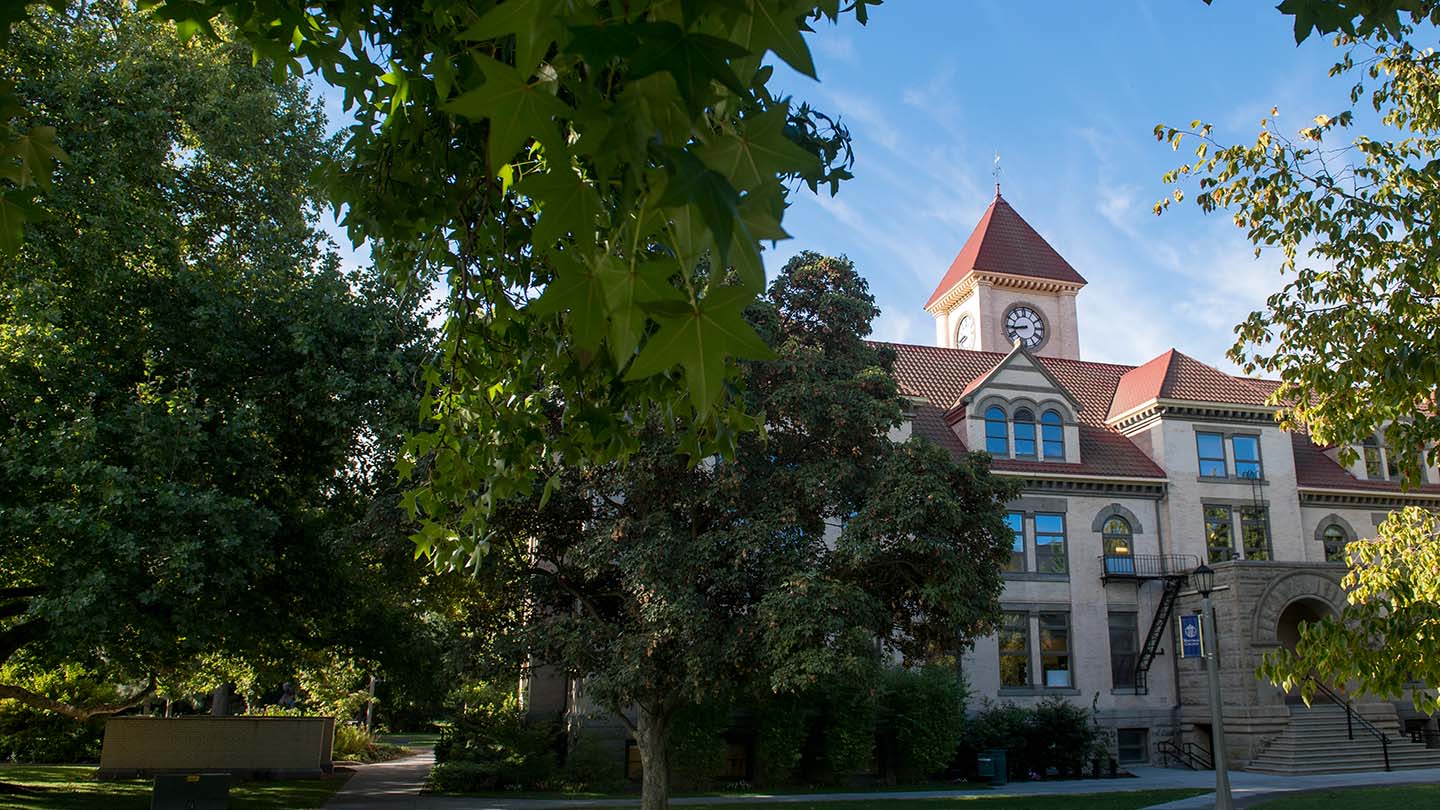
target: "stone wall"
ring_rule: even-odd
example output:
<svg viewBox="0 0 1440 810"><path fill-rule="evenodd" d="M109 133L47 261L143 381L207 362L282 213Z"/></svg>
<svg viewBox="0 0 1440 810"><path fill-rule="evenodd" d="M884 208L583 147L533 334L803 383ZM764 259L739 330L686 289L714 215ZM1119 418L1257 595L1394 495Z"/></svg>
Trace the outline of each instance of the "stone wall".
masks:
<svg viewBox="0 0 1440 810"><path fill-rule="evenodd" d="M219 771L280 776L312 776L331 771L334 718L298 717L220 717L201 716L177 718L111 717L106 724L99 772L102 778L129 778L167 772Z"/></svg>

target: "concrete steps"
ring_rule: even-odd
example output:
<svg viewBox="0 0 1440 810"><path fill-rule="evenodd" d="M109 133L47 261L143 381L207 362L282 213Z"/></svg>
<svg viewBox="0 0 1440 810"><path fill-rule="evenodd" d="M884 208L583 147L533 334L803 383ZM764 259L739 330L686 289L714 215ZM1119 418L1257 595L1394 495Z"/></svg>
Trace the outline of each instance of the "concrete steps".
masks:
<svg viewBox="0 0 1440 810"><path fill-rule="evenodd" d="M1291 706L1291 718L1285 730L1248 764L1246 770L1285 775L1378 771L1385 769L1381 743L1357 721L1354 725L1354 740L1349 737L1344 707L1328 704L1321 704L1310 707ZM1401 735L1398 718L1391 704L1367 704L1359 707L1359 713L1389 737L1389 757L1392 770L1440 767L1440 749L1429 749Z"/></svg>

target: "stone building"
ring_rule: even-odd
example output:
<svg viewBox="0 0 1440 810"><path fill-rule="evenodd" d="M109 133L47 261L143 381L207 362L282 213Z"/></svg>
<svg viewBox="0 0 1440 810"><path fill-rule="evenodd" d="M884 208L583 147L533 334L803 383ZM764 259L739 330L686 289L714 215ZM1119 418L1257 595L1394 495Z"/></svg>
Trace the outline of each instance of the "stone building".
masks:
<svg viewBox="0 0 1440 810"><path fill-rule="evenodd" d="M1173 638L1177 615L1199 612L1199 600L1184 576L1203 560L1217 571L1216 608L1223 705L1232 766L1266 766L1263 751L1273 743L1285 750L1304 724L1321 722L1297 701L1254 675L1261 654L1296 639L1299 623L1336 612L1343 603L1341 549L1349 540L1371 536L1388 511L1410 504L1440 507L1440 469L1426 470L1428 484L1403 492L1383 441L1366 442L1355 465L1342 466L1337 451L1280 430L1266 401L1275 383L1226 374L1173 349L1133 367L1081 360L1075 302L1086 282L997 192L996 197L925 305L936 323L936 346L887 344L897 354L896 375L911 403L909 431L958 452L988 450L999 473L1023 480L1023 494L1008 506L1015 541L1003 599L1005 627L962 658L976 700L1034 702L1054 694L1096 709L1100 722L1115 730L1121 761L1155 761L1171 745L1208 753L1210 715L1202 660L1179 658ZM1409 708L1357 697L1366 715L1398 741L1403 724L1422 725ZM1439 759L1400 747L1398 764L1440 764Z"/></svg>

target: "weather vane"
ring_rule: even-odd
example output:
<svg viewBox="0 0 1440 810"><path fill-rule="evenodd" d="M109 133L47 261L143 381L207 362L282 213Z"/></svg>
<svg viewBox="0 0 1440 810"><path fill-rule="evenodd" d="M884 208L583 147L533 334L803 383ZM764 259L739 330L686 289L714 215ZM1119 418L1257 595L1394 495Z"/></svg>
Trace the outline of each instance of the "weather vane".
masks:
<svg viewBox="0 0 1440 810"><path fill-rule="evenodd" d="M998 149L997 149L994 156L993 171L995 182L996 197L1000 196L1001 159Z"/></svg>

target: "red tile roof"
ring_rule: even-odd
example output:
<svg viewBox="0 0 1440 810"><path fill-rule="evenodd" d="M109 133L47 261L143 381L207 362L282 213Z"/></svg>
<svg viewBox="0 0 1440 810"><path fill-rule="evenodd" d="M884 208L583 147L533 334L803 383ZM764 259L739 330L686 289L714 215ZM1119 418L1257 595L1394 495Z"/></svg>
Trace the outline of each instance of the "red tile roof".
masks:
<svg viewBox="0 0 1440 810"><path fill-rule="evenodd" d="M1246 380L1229 375L1172 349L1130 371L1120 379L1108 411L1108 418L1116 417L1157 398L1233 404L1264 405L1269 392Z"/></svg>
<svg viewBox="0 0 1440 810"><path fill-rule="evenodd" d="M998 470L1102 476L1164 478L1164 472L1127 438L1105 427L1104 418L1119 378L1132 367L1054 358L1035 357L1081 405L1079 439L1081 463L1030 461L995 459L994 468ZM912 423L912 431L956 452L964 452L964 444L948 426L946 416L969 384L999 363L1006 355L999 353L885 343L896 355L894 373L903 393L926 398L927 403L916 407Z"/></svg>
<svg viewBox="0 0 1440 810"><path fill-rule="evenodd" d="M1086 280L1036 232L998 193L984 214L926 304L927 308L973 271L984 271L1046 279L1084 285Z"/></svg>
<svg viewBox="0 0 1440 810"><path fill-rule="evenodd" d="M1304 434L1291 434L1298 487L1306 489L1337 489L1385 492L1401 492L1398 482L1363 480L1355 477L1333 460ZM1440 494L1440 484L1426 484L1409 492L1430 495Z"/></svg>
<svg viewBox="0 0 1440 810"><path fill-rule="evenodd" d="M1122 394L1132 399L1140 394L1120 391L1122 384L1143 392L1158 392L1169 398L1260 405L1278 382L1230 376L1172 350L1139 367L1042 357L1035 358L1080 402L1080 464L996 459L992 464L999 471L1163 478L1164 472L1127 438L1104 424ZM959 454L967 449L949 426L958 412L954 405L968 386L1003 360L1005 354L905 344L885 343L896 355L894 374L903 392L928 400L914 409L912 430ZM1371 491L1400 493L1397 482L1357 480L1302 434L1291 434L1297 479L1301 488ZM1425 494L1440 494L1440 484L1428 484L1418 490Z"/></svg>

